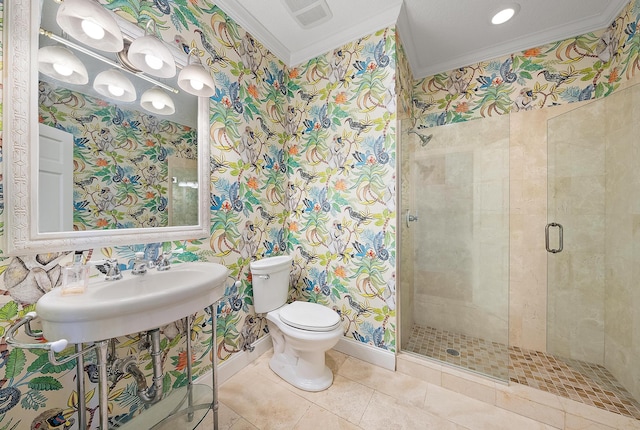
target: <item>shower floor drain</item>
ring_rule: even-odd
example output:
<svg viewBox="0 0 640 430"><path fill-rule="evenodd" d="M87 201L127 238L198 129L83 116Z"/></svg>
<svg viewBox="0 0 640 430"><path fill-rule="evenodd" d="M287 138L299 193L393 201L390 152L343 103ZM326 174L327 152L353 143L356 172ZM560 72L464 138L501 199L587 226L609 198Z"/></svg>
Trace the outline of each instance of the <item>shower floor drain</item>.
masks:
<svg viewBox="0 0 640 430"><path fill-rule="evenodd" d="M446 351L446 353L454 357L456 357L460 356L460 352L455 349L451 348L448 348Z"/></svg>

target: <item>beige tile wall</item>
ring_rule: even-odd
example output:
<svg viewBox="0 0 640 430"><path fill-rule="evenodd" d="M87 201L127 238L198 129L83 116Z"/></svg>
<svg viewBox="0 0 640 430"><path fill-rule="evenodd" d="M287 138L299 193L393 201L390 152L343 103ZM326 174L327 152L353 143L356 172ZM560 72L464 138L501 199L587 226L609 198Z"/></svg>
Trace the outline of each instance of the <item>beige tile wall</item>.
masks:
<svg viewBox="0 0 640 430"><path fill-rule="evenodd" d="M414 244L413 239L413 230L407 229L405 222L405 210L411 207L410 201L411 197L410 156L415 150L415 142L407 132L412 127L411 120L400 120L398 127L401 141L397 149L397 155L400 166L400 180L397 188L401 191L399 196L400 202L398 210L401 211L398 229L400 234L398 258L402 259L399 268L403 271L402 275L396 277L400 287L398 292L401 311L399 313L400 322L399 333L399 345L407 345L414 319L413 315L413 304L414 298L413 277L408 274L414 273L413 258L408 257L413 255Z"/></svg>
<svg viewBox="0 0 640 430"><path fill-rule="evenodd" d="M411 186L410 207L418 213L419 221L411 226L413 238L424 238L422 242L416 241L413 253L414 284L413 321L421 326L430 326L506 344L508 335L509 195L509 117L499 116L480 121L473 121L421 131L434 136L426 147L417 144L415 135L410 135L413 150L409 162Z"/></svg>
<svg viewBox="0 0 640 430"><path fill-rule="evenodd" d="M508 193L509 242L507 270L503 273L485 274L458 272L457 278L452 274L428 295L416 288L414 297L403 302L403 315L414 312L412 320L403 319L405 334L412 321L468 334L469 327L499 327L504 321L489 311L483 321L475 310L496 299L492 292L466 290L458 285L459 277L509 276L508 305L509 343L513 346L546 352L548 336L551 352L604 364L636 397L640 399L640 366L634 365L640 355L640 294L637 281L640 277L640 172L640 142L637 138L640 131L640 78L626 85L630 90L620 91L604 100L575 103L539 110L515 113L508 116L509 151L507 160L489 151L483 156L473 155L473 169L493 162L498 168L493 172L499 174L501 168L508 168L509 182L501 188L488 177L485 185L476 185L473 192L481 196L483 192ZM567 260L562 269L551 269L554 282L561 285L571 276L575 282L571 288L559 289L551 299L555 314L547 316L548 296L547 292L548 254L545 249L544 229L547 222L548 170L548 125L555 129L554 146L556 151L569 151L569 164L550 167L561 172L561 178L553 183L552 192L561 194L566 190L573 191L570 214L565 207L552 208L566 217L583 218L589 214L588 227L582 231L565 230L565 246L578 241L603 247L601 255L587 259L579 252L572 256L567 253L556 255ZM466 123L428 129L434 136L428 146L430 157L424 159L425 150L410 136L409 154L404 153L404 163L418 161L421 171L418 176L407 177L406 164L402 166L403 181L422 179L410 199L424 198L425 185L446 184L447 153L455 144L471 153L475 134L494 132L496 128L492 118ZM474 202L464 201L464 191L458 190L458 201L451 204L483 208L488 211L470 221L474 228L485 228L489 241L500 221L499 216L491 211L497 208L496 199L489 198ZM409 262L416 267L415 282L428 275L419 259L430 254L437 259L437 251L417 245L416 256ZM451 313L449 305L470 299L476 308L464 305ZM412 248L402 247L400 256L405 256ZM630 137L631 143L623 147L619 143ZM572 147L568 142L570 138L579 142ZM608 180L604 182L605 158ZM418 233L409 235L407 240L419 237ZM402 291L413 290L404 283ZM414 304L410 311L406 310L412 299ZM547 332L548 319L553 333ZM604 258L604 247L611 257ZM497 299L498 309L505 309ZM437 315L438 322L428 320ZM620 168L625 163L630 169Z"/></svg>

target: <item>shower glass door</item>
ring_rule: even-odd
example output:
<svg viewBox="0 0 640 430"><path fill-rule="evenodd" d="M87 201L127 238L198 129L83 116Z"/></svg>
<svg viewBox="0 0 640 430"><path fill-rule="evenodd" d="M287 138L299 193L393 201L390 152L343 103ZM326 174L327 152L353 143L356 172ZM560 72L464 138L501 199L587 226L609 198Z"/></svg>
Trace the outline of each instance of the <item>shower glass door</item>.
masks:
<svg viewBox="0 0 640 430"><path fill-rule="evenodd" d="M401 349L504 380L508 380L508 297L509 275L509 117L504 116L427 129L409 129L404 123L401 147L401 242L400 246L401 330Z"/></svg>
<svg viewBox="0 0 640 430"><path fill-rule="evenodd" d="M549 229L549 247L548 266L547 352L557 357L578 375L574 378L582 384L576 393L586 404L606 392L608 397L604 403L623 406L617 412L640 417L640 307L640 188L640 143L637 137L640 133L640 86L636 85L605 98L581 105L570 111L548 121L548 222L556 224ZM561 232L563 245L559 252Z"/></svg>

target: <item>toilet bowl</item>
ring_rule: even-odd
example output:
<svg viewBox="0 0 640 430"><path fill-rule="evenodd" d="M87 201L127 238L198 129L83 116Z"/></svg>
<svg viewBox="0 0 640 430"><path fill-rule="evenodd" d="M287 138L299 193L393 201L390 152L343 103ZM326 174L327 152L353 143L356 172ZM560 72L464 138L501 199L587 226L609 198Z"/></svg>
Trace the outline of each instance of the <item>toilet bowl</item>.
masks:
<svg viewBox="0 0 640 430"><path fill-rule="evenodd" d="M287 304L289 284L289 276L292 260L290 256L279 256L267 258L250 263L254 295L254 306L257 313L266 313L267 323L273 342L274 352L269 364L271 369L283 379L295 387L307 391L321 391L332 385L333 374L325 364L325 352L333 347L343 335L343 327L338 313L327 307L320 304L298 301Z"/></svg>

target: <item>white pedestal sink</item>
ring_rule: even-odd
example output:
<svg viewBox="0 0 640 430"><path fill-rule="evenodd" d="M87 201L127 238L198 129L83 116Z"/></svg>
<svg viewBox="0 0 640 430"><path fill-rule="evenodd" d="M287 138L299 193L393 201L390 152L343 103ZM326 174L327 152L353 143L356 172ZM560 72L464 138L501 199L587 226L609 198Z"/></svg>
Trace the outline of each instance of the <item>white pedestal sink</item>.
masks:
<svg viewBox="0 0 640 430"><path fill-rule="evenodd" d="M36 311L42 323L43 336L50 341L65 339L70 343L85 343L98 341L157 328L199 311L220 299L224 292L224 285L230 271L226 267L216 263L193 262L174 264L169 271L159 271L151 269L144 275L131 275L130 271L124 272L123 279L114 281L92 280L85 293L77 295L61 295L62 289L56 288L44 295L36 304Z"/></svg>

